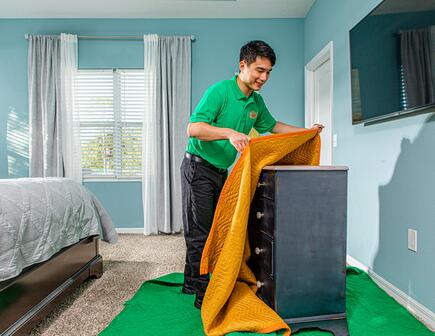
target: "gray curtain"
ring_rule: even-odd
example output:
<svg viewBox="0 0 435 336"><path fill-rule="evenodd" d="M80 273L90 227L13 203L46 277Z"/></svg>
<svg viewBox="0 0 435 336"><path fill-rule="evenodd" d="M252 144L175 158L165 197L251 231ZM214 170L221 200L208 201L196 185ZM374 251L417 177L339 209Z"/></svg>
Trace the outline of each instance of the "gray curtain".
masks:
<svg viewBox="0 0 435 336"><path fill-rule="evenodd" d="M433 81L432 74L430 37L430 28L425 29L411 30L399 32L400 38L401 59L402 63L405 85L405 89L408 107L419 106L435 102Z"/></svg>
<svg viewBox="0 0 435 336"><path fill-rule="evenodd" d="M434 85L434 91L435 89L435 26L431 26L430 29L430 43L431 57L432 75L432 81Z"/></svg>
<svg viewBox="0 0 435 336"><path fill-rule="evenodd" d="M29 110L30 142L29 173L30 177L63 176L62 158L59 156L61 146L60 131L61 125L58 114L60 103L58 98L60 93L60 40L59 36L44 36L30 35L28 39L28 78Z"/></svg>
<svg viewBox="0 0 435 336"><path fill-rule="evenodd" d="M191 36L168 36L144 35L144 65L146 94L145 101L145 112L143 134L143 186L144 224L144 234L172 233L181 231L182 227L180 168L187 142L186 128L189 120L191 104Z"/></svg>

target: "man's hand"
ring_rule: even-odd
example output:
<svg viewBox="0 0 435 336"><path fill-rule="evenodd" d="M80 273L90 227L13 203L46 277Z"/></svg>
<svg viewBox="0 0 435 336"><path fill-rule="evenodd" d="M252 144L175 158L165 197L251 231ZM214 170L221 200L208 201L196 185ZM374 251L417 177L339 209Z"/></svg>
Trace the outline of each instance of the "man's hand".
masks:
<svg viewBox="0 0 435 336"><path fill-rule="evenodd" d="M228 139L230 142L235 148L239 153L243 153L242 152L245 147L249 142L250 138L246 135L233 130L231 131L228 137Z"/></svg>
<svg viewBox="0 0 435 336"><path fill-rule="evenodd" d="M314 124L311 129L313 129L313 130L315 129L319 132L317 133L321 133L324 127L322 124Z"/></svg>
<svg viewBox="0 0 435 336"><path fill-rule="evenodd" d="M202 141L229 140L236 150L241 153L250 140L249 136L229 128L216 127L204 122L195 122L188 125L187 132L189 137L194 137Z"/></svg>

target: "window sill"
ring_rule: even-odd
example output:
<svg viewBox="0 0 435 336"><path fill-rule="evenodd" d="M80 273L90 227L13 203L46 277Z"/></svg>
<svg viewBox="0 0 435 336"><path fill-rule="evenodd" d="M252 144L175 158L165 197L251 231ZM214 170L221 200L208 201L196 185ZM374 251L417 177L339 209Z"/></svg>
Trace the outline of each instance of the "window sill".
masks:
<svg viewBox="0 0 435 336"><path fill-rule="evenodd" d="M93 182L91 183L98 182L112 182L116 183L121 182L142 182L142 179L137 177L124 177L120 178L108 177L84 177L83 179L83 183Z"/></svg>

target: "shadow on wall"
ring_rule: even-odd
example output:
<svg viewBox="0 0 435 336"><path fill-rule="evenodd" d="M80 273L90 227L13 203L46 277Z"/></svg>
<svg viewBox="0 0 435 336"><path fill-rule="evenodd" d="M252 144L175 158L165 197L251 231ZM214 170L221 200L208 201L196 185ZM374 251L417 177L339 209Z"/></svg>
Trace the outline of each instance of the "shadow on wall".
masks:
<svg viewBox="0 0 435 336"><path fill-rule="evenodd" d="M10 107L7 123L7 132L6 136L7 140L8 173L9 178L28 177L29 162L28 127L28 122L21 117L15 110L14 107Z"/></svg>
<svg viewBox="0 0 435 336"><path fill-rule="evenodd" d="M432 295L435 281L435 269L434 265L435 249L435 115L431 115L424 123L420 132L413 142L406 138L402 140L400 154L396 163L393 175L388 184L379 187L379 249L375 258L373 268L375 272L410 296L431 309L435 310L435 296ZM418 242L417 253L408 249L407 234L408 228L417 230Z"/></svg>

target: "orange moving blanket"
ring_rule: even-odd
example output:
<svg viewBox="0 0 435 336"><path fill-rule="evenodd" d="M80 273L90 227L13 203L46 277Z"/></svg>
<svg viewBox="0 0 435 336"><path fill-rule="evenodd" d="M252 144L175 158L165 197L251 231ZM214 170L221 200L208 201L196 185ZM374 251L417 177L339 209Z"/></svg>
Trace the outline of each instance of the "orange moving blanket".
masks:
<svg viewBox="0 0 435 336"><path fill-rule="evenodd" d="M320 137L315 130L308 130L298 133L291 133L266 136L254 139L245 148L223 187L218 203L210 233L202 255L201 266L201 274L212 273L202 306L201 314L206 335L212 336L223 335L236 331L246 331L260 333L268 333L282 329L286 330L286 335L290 335L290 328L275 312L255 295L257 289L255 277L247 265L250 254L249 242L247 238L247 227L250 204L254 195L261 171L264 166L275 164L282 165L318 165L320 156Z"/></svg>

